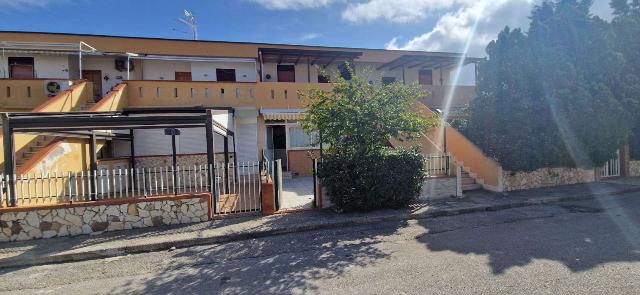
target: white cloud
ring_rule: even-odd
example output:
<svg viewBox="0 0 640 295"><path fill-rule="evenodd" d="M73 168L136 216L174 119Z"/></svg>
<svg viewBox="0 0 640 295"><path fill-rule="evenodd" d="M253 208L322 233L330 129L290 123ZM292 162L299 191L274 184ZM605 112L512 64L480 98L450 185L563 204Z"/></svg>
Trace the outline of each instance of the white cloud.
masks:
<svg viewBox="0 0 640 295"><path fill-rule="evenodd" d="M335 2L338 2L342 0L250 0L268 9L273 10L292 10L309 9L316 8L325 7Z"/></svg>
<svg viewBox="0 0 640 295"><path fill-rule="evenodd" d="M61 2L63 1L47 0L0 0L0 8L17 9L39 8L44 7L52 3L57 2Z"/></svg>
<svg viewBox="0 0 640 295"><path fill-rule="evenodd" d="M353 3L348 5L342 14L343 19L356 23L370 22L378 20L383 20L396 23L408 23L418 21L425 18L429 13L442 10L448 9L460 3L474 2L471 0L369 0L365 2Z"/></svg>
<svg viewBox="0 0 640 295"><path fill-rule="evenodd" d="M414 37L403 44L399 43L398 38L394 38L386 44L387 48L394 49L462 52L467 39L471 37L468 55L474 56L484 56L486 44L497 38L497 34L506 26L527 29L529 22L528 18L534 5L538 4L542 0L478 0L465 3L459 2L456 8L451 9L438 19L433 29L428 32ZM608 8L608 0L596 0L592 10L595 14L605 17L611 13ZM476 20L478 20L476 29L472 30Z"/></svg>
<svg viewBox="0 0 640 295"><path fill-rule="evenodd" d="M321 37L322 35L318 33L308 33L303 35L296 40L301 41L306 41L316 39Z"/></svg>

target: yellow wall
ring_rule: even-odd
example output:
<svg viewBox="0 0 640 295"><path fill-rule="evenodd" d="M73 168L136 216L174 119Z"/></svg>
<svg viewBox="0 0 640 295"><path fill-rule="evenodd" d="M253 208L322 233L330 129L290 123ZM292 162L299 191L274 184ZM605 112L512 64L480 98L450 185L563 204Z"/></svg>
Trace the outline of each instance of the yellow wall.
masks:
<svg viewBox="0 0 640 295"><path fill-rule="evenodd" d="M128 93L127 84L121 83L116 86L113 90L106 95L95 105L89 111L96 112L104 112L119 111L129 106Z"/></svg>
<svg viewBox="0 0 640 295"><path fill-rule="evenodd" d="M33 112L67 112L76 110L81 106L85 104L92 90L91 83L83 81L81 81L34 109ZM14 135L14 144L16 155L17 155L25 151L29 144L37 139L39 135L18 133ZM4 146L0 144L0 165L4 164Z"/></svg>
<svg viewBox="0 0 640 295"><path fill-rule="evenodd" d="M87 139L75 138L68 138L63 141L57 142L54 147L50 149L46 155L41 155L42 159L27 169L20 171L24 174L37 174L57 171L57 173L85 171L89 169L89 145ZM98 141L95 148L98 150L104 145L104 141Z"/></svg>
<svg viewBox="0 0 640 295"><path fill-rule="evenodd" d="M299 91L306 92L313 88L328 90L332 86L328 84L288 83L273 83L267 82L259 83L193 82L159 81L127 81L127 88L129 107L180 106L233 107L280 108L301 108L305 104L298 96Z"/></svg>
<svg viewBox="0 0 640 295"><path fill-rule="evenodd" d="M5 112L27 112L40 105L51 98L45 95L44 83L44 80L34 79L23 80L5 79L0 79L0 111ZM30 97L29 92L28 88L30 88Z"/></svg>

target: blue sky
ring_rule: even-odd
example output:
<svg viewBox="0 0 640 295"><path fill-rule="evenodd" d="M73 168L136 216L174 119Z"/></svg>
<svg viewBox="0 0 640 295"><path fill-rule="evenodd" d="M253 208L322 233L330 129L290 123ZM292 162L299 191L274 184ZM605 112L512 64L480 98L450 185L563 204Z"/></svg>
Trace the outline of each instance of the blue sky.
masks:
<svg viewBox="0 0 640 295"><path fill-rule="evenodd" d="M184 34L174 31L173 28L185 29L174 20L182 15L182 9L192 10L197 19L200 39L337 46L462 52L469 39L470 54L478 56L483 56L485 46L506 25L513 27L526 27L528 14L532 6L541 0L234 0L216 0L202 1L190 0L158 1L88 0L0 0L0 30L40 31L173 38L189 38ZM593 12L604 17L609 17L608 0L595 0Z"/></svg>

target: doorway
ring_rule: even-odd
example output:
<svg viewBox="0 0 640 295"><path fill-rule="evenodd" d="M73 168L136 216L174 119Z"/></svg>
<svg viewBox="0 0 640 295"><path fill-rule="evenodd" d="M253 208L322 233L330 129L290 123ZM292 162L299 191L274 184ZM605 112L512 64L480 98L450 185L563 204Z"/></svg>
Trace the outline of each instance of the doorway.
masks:
<svg viewBox="0 0 640 295"><path fill-rule="evenodd" d="M32 79L35 77L34 72L34 57L8 57L9 69L9 77L16 79Z"/></svg>
<svg viewBox="0 0 640 295"><path fill-rule="evenodd" d="M277 64L277 81L280 82L295 82L295 66L293 65L283 65L279 64L278 66Z"/></svg>
<svg viewBox="0 0 640 295"><path fill-rule="evenodd" d="M93 83L93 95L94 101L98 101L102 96L102 75L100 70L82 70L82 75L83 79Z"/></svg>
<svg viewBox="0 0 640 295"><path fill-rule="evenodd" d="M192 76L191 72L175 72L175 81L192 81Z"/></svg>
<svg viewBox="0 0 640 295"><path fill-rule="evenodd" d="M271 161L281 160L283 170L288 172L287 149L286 130L285 125L269 125L266 127L267 135L267 152L269 156Z"/></svg>

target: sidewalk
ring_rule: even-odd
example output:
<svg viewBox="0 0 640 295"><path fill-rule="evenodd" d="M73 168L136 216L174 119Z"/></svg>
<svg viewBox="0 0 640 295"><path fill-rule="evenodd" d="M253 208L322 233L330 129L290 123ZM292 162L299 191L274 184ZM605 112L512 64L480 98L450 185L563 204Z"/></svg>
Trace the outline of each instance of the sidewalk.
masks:
<svg viewBox="0 0 640 295"><path fill-rule="evenodd" d="M411 205L409 209L397 210L382 210L368 213L338 214L330 210L317 210L263 217L251 216L218 220L194 224L112 232L97 235L69 237L5 243L0 243L0 268L67 262L117 256L134 253L157 251L207 244L227 242L295 232L334 228L396 220L420 219L485 211L491 211L565 201L571 201L640 191L640 178L625 178L610 181L522 191L505 194L477 191L469 192L461 199L452 198Z"/></svg>

